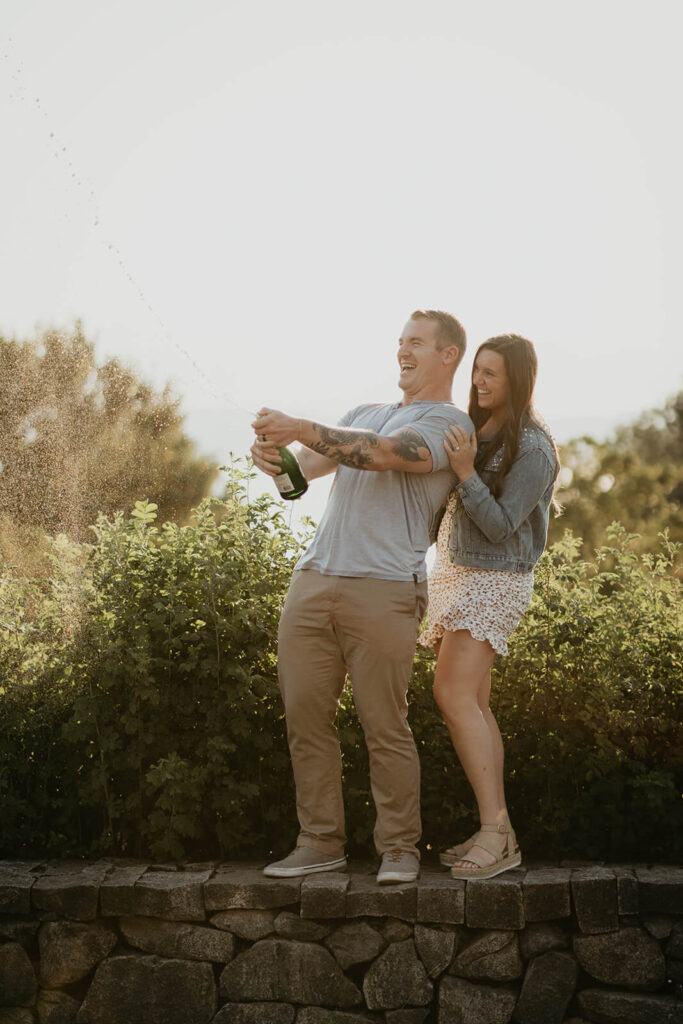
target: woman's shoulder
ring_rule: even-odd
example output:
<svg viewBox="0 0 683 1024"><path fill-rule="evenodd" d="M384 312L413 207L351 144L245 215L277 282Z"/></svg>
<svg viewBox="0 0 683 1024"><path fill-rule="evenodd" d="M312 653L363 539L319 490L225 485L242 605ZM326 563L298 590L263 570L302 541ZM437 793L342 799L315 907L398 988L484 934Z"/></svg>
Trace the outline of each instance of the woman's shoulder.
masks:
<svg viewBox="0 0 683 1024"><path fill-rule="evenodd" d="M518 455L536 449L541 450L555 458L555 445L547 426L531 419L523 427L520 434L519 442Z"/></svg>

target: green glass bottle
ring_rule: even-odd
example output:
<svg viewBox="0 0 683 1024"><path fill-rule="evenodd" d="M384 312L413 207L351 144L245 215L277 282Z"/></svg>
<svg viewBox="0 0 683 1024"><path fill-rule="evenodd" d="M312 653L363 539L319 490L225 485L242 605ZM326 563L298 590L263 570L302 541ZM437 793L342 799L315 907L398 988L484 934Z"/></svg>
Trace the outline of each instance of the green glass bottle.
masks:
<svg viewBox="0 0 683 1024"><path fill-rule="evenodd" d="M308 489L308 484L302 472L296 457L288 447L278 447L281 461L281 472L274 479L277 488L282 498L288 500L296 499L303 495Z"/></svg>

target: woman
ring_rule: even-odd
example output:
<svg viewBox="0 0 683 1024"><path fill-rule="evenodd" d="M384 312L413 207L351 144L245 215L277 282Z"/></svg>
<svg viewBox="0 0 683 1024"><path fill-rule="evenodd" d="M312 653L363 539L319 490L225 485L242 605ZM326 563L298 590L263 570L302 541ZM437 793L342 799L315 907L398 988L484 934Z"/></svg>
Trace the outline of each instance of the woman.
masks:
<svg viewBox="0 0 683 1024"><path fill-rule="evenodd" d="M557 448L533 409L533 392L538 365L533 344L519 335L503 335L485 341L476 352L468 410L477 431L469 437L460 426L448 430L444 442L452 469L460 479L448 502L438 535L436 564L429 581L429 627L419 642L434 647L438 655L434 687L435 698L443 714L456 751L477 799L481 827L468 841L445 852L440 858L455 878L489 878L521 863L521 856L506 808L503 778L503 743L489 704L490 670L497 654L506 655L508 639L532 598L534 567L546 543L549 508L559 467Z"/></svg>

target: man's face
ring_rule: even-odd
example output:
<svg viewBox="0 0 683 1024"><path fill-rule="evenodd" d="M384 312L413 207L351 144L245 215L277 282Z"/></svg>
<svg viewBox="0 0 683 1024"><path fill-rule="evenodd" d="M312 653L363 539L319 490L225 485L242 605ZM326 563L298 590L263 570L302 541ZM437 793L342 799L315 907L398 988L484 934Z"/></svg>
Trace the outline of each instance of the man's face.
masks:
<svg viewBox="0 0 683 1024"><path fill-rule="evenodd" d="M439 324L427 318L420 318L415 320L411 319L407 322L399 339L398 360L400 368L399 386L408 397L419 394L425 389L441 383L449 375L444 358L445 349L437 349L437 343Z"/></svg>

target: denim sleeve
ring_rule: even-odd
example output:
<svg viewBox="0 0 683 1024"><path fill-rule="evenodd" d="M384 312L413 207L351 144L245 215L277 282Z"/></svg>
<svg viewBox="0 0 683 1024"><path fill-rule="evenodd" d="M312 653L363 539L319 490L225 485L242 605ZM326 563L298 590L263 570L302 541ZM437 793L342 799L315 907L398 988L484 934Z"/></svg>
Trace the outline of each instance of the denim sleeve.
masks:
<svg viewBox="0 0 683 1024"><path fill-rule="evenodd" d="M501 493L498 499L494 498L489 489L476 472L465 481L456 485L464 510L491 543L501 543L514 534L529 515L553 482L557 471L554 462L541 448L534 448L523 453L516 459L503 480Z"/></svg>

